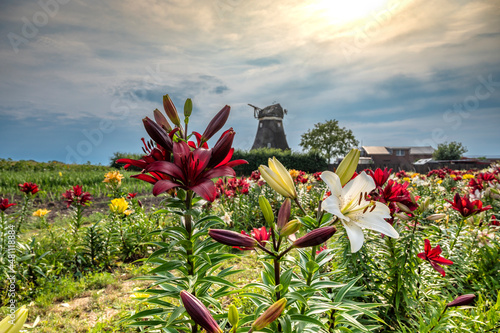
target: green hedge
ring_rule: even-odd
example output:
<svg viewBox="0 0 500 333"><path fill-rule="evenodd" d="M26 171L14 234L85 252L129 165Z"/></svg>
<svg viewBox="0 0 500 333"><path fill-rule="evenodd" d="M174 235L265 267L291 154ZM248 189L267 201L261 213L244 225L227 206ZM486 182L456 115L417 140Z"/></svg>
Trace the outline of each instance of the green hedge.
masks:
<svg viewBox="0 0 500 333"><path fill-rule="evenodd" d="M260 165L268 165L268 159L274 156L287 168L299 170L309 173L326 170L328 166L327 160L318 154L313 152L301 153L288 150L284 151L279 149L274 149L263 148L249 151L235 150L232 160L243 159L249 162L247 164L238 166L234 168L238 175L250 175L252 171L257 170Z"/></svg>

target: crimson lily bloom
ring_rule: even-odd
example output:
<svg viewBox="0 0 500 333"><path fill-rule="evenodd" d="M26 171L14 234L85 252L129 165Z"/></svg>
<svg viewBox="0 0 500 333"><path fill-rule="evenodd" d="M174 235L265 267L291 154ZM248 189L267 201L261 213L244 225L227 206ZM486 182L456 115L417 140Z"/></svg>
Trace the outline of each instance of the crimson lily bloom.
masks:
<svg viewBox="0 0 500 333"><path fill-rule="evenodd" d="M367 170L367 172L374 180L376 187L382 187L387 181L392 171L392 169L387 170L387 166L384 170L378 168L374 171L370 169Z"/></svg>
<svg viewBox="0 0 500 333"><path fill-rule="evenodd" d="M465 218L493 208L489 205L483 208L483 203L479 200L474 200L472 203L467 196L461 197L457 192L454 197L454 202L447 200L445 200L452 204L452 208L456 210Z"/></svg>
<svg viewBox="0 0 500 333"><path fill-rule="evenodd" d="M4 211L10 207L14 205L17 205L17 203L10 203L9 205L9 199L7 198L0 198L0 210L3 211Z"/></svg>
<svg viewBox="0 0 500 333"><path fill-rule="evenodd" d="M268 231L265 226L264 226L259 229L255 228L253 228L253 230L251 233L253 238L256 239L263 247L267 243L270 237L270 229L268 233Z"/></svg>
<svg viewBox="0 0 500 333"><path fill-rule="evenodd" d="M19 184L20 191L26 194L27 195L32 194L32 195L36 194L39 190L38 185L34 183L30 182L26 182L23 184Z"/></svg>
<svg viewBox="0 0 500 333"><path fill-rule="evenodd" d="M73 205L78 206L82 206L90 204L93 198L89 192L83 192L82 187L81 185L76 185L70 190L68 190L64 193L62 195L66 202L68 207L73 204Z"/></svg>
<svg viewBox="0 0 500 333"><path fill-rule="evenodd" d="M417 254L420 259L429 261L432 267L444 277L445 275L445 270L439 265L452 265L453 263L452 261L441 256L442 251L439 245L432 249L431 248L430 241L427 239L425 239L424 252Z"/></svg>
<svg viewBox="0 0 500 333"><path fill-rule="evenodd" d="M157 180L152 191L155 196L176 187L180 187L186 190L192 190L203 198L208 201L214 201L216 196L216 189L214 184L211 179L226 176L236 176L232 167L247 162L242 160L228 161L232 156L231 148L223 142L219 144L222 141L232 140L234 136L234 131L230 130L233 134L229 136L223 136L213 149L209 149L199 148L192 150L186 142L182 141L173 143L173 154L174 162L158 161L152 163L146 167L145 172L162 173L170 179Z"/></svg>

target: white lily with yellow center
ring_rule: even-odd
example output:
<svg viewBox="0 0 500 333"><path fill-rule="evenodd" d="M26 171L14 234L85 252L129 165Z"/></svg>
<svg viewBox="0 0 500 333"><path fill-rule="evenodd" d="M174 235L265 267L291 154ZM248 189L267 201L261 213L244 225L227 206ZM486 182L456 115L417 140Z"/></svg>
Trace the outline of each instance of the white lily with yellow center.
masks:
<svg viewBox="0 0 500 333"><path fill-rule="evenodd" d="M333 214L340 219L346 231L350 241L352 254L359 251L363 245L364 239L363 228L374 230L393 238L398 238L400 234L388 223L383 219L390 218L390 210L385 204L366 200L369 193L376 188L374 180L364 172L360 174L355 178L342 187L339 176L334 173L329 171L324 171L321 176L331 191L332 195L325 199L322 206L324 210Z"/></svg>

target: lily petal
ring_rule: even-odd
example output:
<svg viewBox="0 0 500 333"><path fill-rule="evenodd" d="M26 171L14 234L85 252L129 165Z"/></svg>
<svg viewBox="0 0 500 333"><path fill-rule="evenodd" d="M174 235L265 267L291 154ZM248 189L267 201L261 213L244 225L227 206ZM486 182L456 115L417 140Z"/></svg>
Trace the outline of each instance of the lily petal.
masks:
<svg viewBox="0 0 500 333"><path fill-rule="evenodd" d="M320 175L321 179L325 182L334 196L338 197L342 195L342 188L339 176L336 174L330 171L325 171Z"/></svg>
<svg viewBox="0 0 500 333"><path fill-rule="evenodd" d="M361 248L363 244L364 240L364 235L362 229L358 226L355 223L342 220L342 223L347 233L351 246L351 253L353 253L358 252Z"/></svg>

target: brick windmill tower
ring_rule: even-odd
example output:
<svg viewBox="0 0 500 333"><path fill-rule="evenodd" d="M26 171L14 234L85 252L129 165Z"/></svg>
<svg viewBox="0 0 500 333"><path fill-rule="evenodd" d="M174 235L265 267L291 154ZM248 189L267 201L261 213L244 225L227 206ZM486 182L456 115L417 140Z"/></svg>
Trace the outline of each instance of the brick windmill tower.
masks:
<svg viewBox="0 0 500 333"><path fill-rule="evenodd" d="M254 117L259 120L258 130L252 147L251 149L266 148L276 148L284 150L288 150L290 149L287 143L286 137L283 126L283 118L286 113L287 115L287 110L283 109L280 104L275 104L268 106L263 109L250 104L247 104L254 108Z"/></svg>

